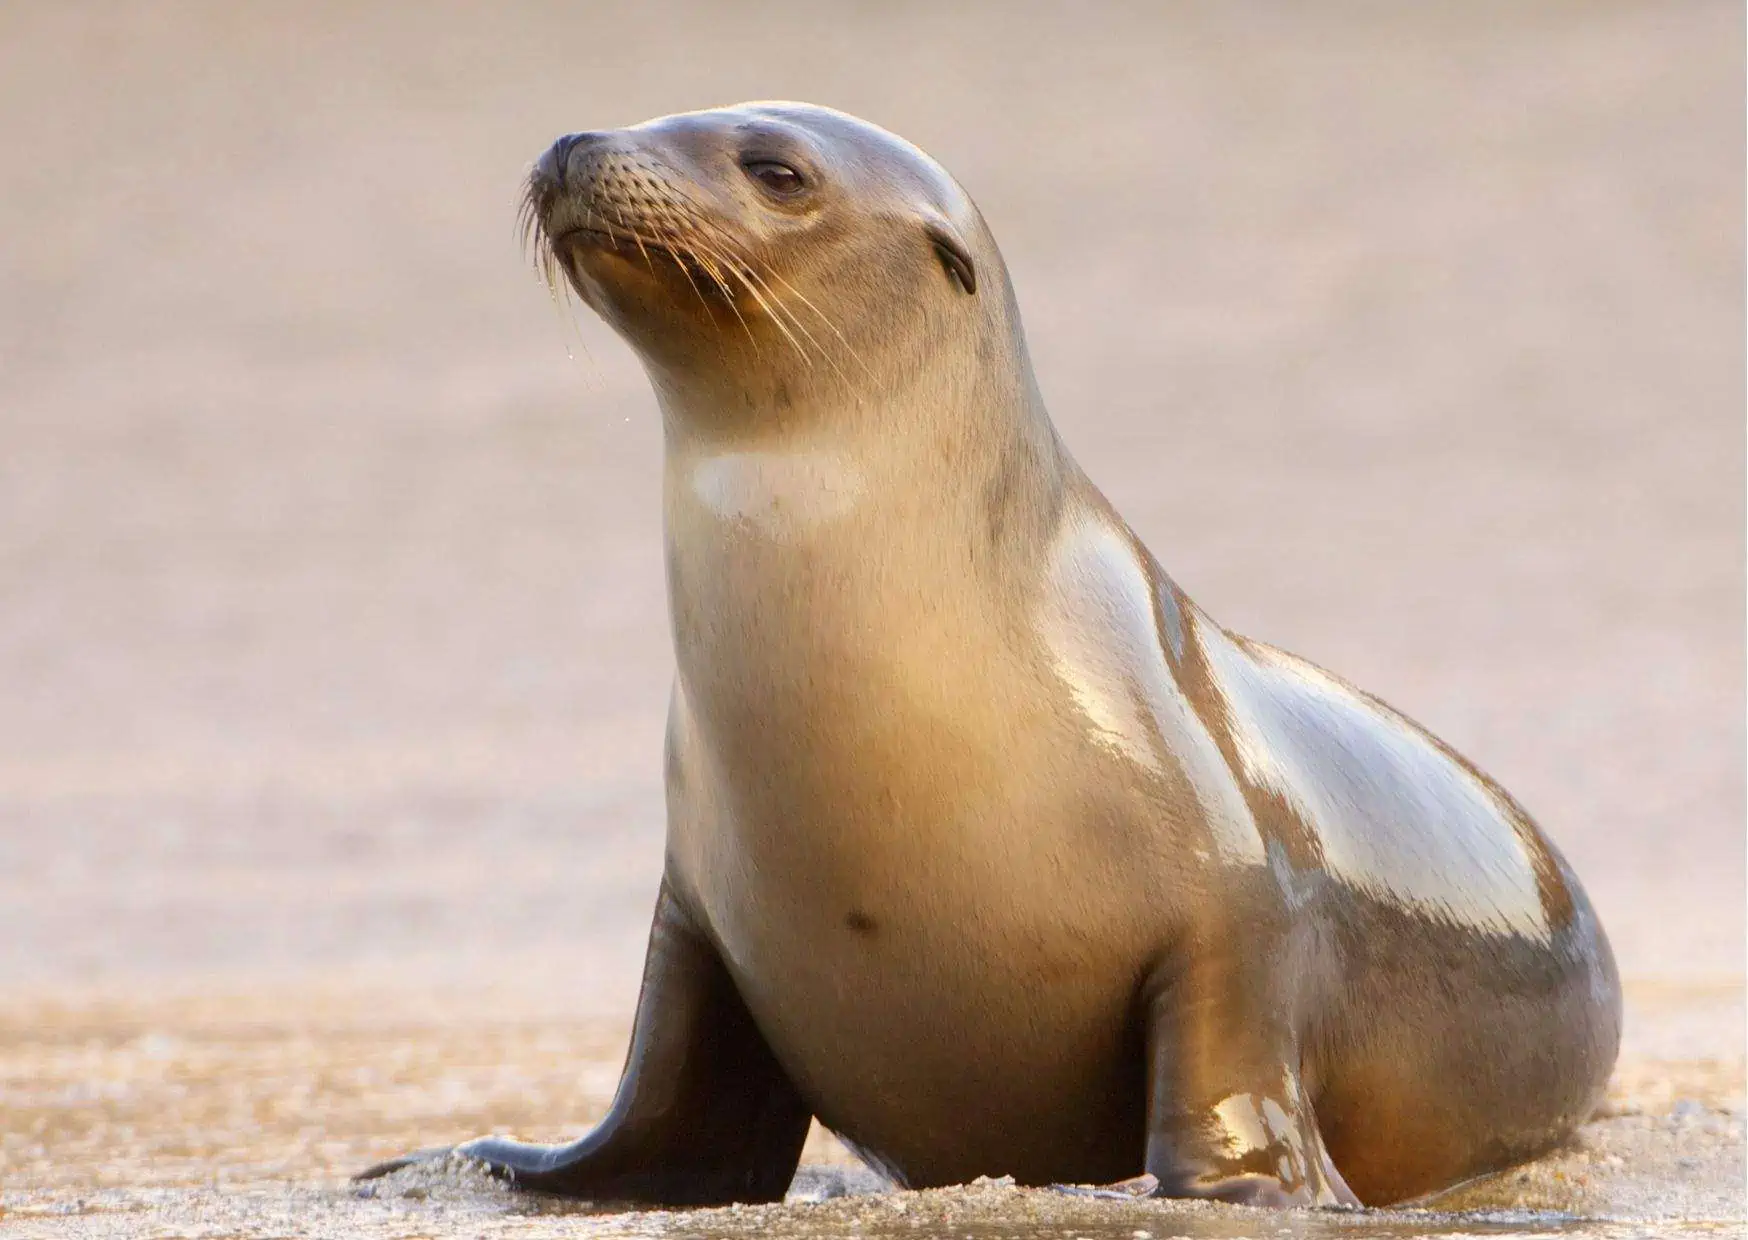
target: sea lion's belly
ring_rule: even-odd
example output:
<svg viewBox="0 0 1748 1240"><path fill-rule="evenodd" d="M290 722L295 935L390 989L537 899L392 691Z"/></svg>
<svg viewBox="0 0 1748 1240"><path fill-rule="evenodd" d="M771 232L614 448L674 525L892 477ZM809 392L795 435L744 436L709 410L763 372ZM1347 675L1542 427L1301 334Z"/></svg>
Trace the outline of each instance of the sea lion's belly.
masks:
<svg viewBox="0 0 1748 1240"><path fill-rule="evenodd" d="M855 760L829 742L765 728L753 754L704 742L678 700L670 777L669 869L709 929L765 1037L818 1116L911 1184L959 1182L981 1174L1049 1178L1116 1179L1139 1171L1145 1091L1137 993L1169 906L1168 885L1151 880L1131 834L1142 818L1071 768L1019 748L1006 756L982 753L957 727L933 728L919 716L905 756L891 751L898 737L859 729L845 739Z"/></svg>
<svg viewBox="0 0 1748 1240"><path fill-rule="evenodd" d="M1135 1000L1146 961L1144 935L1124 932L1106 911L1006 864L982 867L976 888L922 852L895 869L891 853L828 872L789 869L796 863L731 832L699 883L698 897L744 998L782 1064L821 1119L913 1184L960 1182L984 1174L1036 1179L1077 1149L1089 1180L1132 1174L1141 1149L1142 1055ZM736 883L713 877L735 870L770 875ZM1123 1151L1124 1166L1107 1166L1109 1146Z"/></svg>

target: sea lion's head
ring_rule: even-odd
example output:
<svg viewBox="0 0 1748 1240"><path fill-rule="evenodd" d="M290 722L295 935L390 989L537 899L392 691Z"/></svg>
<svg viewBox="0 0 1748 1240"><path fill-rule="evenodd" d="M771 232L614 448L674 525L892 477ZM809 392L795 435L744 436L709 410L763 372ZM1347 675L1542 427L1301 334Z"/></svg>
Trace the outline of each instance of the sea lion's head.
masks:
<svg viewBox="0 0 1748 1240"><path fill-rule="evenodd" d="M759 103L660 118L630 128L566 135L541 156L530 175L526 214L541 255L641 355L665 403L679 390L782 407L834 390L840 396L899 386L934 368L944 345L961 371L966 357L1014 357L1019 325L1001 256L969 196L938 163L910 143L856 117L803 103Z"/></svg>

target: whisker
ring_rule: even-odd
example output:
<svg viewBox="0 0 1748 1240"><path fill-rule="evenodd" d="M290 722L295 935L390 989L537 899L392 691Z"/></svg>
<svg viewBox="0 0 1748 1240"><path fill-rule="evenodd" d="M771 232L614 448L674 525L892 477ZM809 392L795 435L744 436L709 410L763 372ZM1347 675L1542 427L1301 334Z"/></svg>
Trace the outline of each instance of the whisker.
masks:
<svg viewBox="0 0 1748 1240"><path fill-rule="evenodd" d="M741 262L744 268L743 278L754 280L770 296L778 311L819 353L821 357L829 363L829 357L820 343L785 302L777 291L752 266L746 259L742 258Z"/></svg>
<svg viewBox="0 0 1748 1240"><path fill-rule="evenodd" d="M524 188L517 210L517 223L521 247L546 291L550 305L564 326L566 334L566 355L574 362L581 362L586 384L596 390L603 390L598 366L584 336L581 325L574 311L576 293L569 280L563 277L562 261L552 239L545 230L542 219L543 203L531 180Z"/></svg>
<svg viewBox="0 0 1748 1240"><path fill-rule="evenodd" d="M686 262L678 251L677 239L669 238L668 244L663 247L676 266L681 272L707 314L711 314L711 308L702 291L698 287Z"/></svg>
<svg viewBox="0 0 1748 1240"><path fill-rule="evenodd" d="M783 334L809 368L812 368L812 357L790 329L783 318L772 306L761 291L754 279L749 278L750 273L745 268L735 268L736 274L740 275L744 287L765 310L767 315Z"/></svg>
<svg viewBox="0 0 1748 1240"><path fill-rule="evenodd" d="M818 317L823 324L838 340L866 374L873 378L875 373L832 320L794 286L766 264L772 278L780 283Z"/></svg>
<svg viewBox="0 0 1748 1240"><path fill-rule="evenodd" d="M833 322L796 288L766 264L760 264L772 277L810 309L833 334L867 375L875 374ZM728 238L717 236L724 247L771 296L780 305L782 299L775 288L755 268L755 261ZM845 382L854 385L850 377L832 359L830 353L787 305L781 306L789 320L819 351L821 356Z"/></svg>
<svg viewBox="0 0 1748 1240"><path fill-rule="evenodd" d="M687 245L693 259L699 263L724 292L724 299L745 333L756 357L761 354L757 339L736 304L733 289L721 267L720 257L708 252L708 247L703 247L706 252L701 252L700 247L704 245L694 237L688 240Z"/></svg>
<svg viewBox="0 0 1748 1240"><path fill-rule="evenodd" d="M655 273L654 265L645 246L644 239L633 229L625 223L623 212L615 204L614 211L619 221L620 226L636 244L645 261L647 269L653 277Z"/></svg>
<svg viewBox="0 0 1748 1240"><path fill-rule="evenodd" d="M808 366L812 367L812 356L790 329L781 313L775 308L756 282L757 278L735 254L725 247L712 250L712 256L740 278L741 284L765 310L767 315L784 335L797 353ZM710 230L708 235L721 246L725 241L716 230Z"/></svg>
<svg viewBox="0 0 1748 1240"><path fill-rule="evenodd" d="M695 238L681 236L675 233L669 238L676 254L684 254L684 262L695 266L703 278L709 280L741 327L755 356L761 355L758 342L738 307L733 291L720 267L700 252ZM724 364L728 362L727 335L718 335L717 340L718 349ZM714 326L717 321L715 311L706 299L703 304Z"/></svg>
<svg viewBox="0 0 1748 1240"><path fill-rule="evenodd" d="M738 256L740 262L745 269L742 273L744 279L749 278L758 282L778 305L789 323L793 324L819 352L821 358L847 383L852 383L851 377L833 360L829 352L789 307L783 303L781 296L753 267L751 260L743 254Z"/></svg>

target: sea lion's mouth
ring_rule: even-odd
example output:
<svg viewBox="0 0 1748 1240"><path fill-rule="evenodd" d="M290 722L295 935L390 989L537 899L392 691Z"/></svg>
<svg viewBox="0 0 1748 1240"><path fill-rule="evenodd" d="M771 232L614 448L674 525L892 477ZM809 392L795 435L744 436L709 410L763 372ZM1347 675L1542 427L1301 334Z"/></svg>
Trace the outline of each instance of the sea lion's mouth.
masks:
<svg viewBox="0 0 1748 1240"><path fill-rule="evenodd" d="M551 242L553 250L560 260L568 264L574 245L610 252L633 261L640 261L654 272L664 263L673 265L699 292L730 300L732 295L719 276L711 271L693 255L674 245L607 224L574 226L554 235Z"/></svg>
<svg viewBox="0 0 1748 1240"><path fill-rule="evenodd" d="M554 247L562 248L573 243L587 244L592 247L636 254L641 251L666 255L670 253L665 246L646 238L640 238L626 230L616 230L608 226L575 226L562 231L553 238Z"/></svg>

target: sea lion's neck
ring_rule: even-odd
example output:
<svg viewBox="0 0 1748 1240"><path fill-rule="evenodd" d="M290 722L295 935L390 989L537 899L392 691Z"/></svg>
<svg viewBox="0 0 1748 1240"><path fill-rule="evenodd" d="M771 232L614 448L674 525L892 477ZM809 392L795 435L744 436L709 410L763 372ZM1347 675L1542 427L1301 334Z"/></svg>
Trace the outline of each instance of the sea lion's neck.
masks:
<svg viewBox="0 0 1748 1240"><path fill-rule="evenodd" d="M819 744L853 743L860 732L840 729L823 740L814 722L860 692L891 696L929 716L936 695L958 698L983 691L970 686L1023 658L997 653L1026 643L1025 616L1037 591L1048 587L1050 547L1078 476L1044 417L983 422L995 411L923 407L890 399L876 409L848 410L841 419L811 418L756 434L669 433L664 462L664 520L669 603L679 689L702 744L718 750L757 732L778 752L830 765ZM983 652L963 667L954 663L954 651Z"/></svg>
<svg viewBox="0 0 1748 1240"><path fill-rule="evenodd" d="M910 546L931 563L946 547L972 548L986 564L994 556L1010 561L1048 545L1048 529L1078 473L1060 442L1028 371L1005 382L967 383L955 391L933 382L864 387L845 382L816 396L747 403L722 393L656 386L663 413L669 494L670 542L688 525L675 505L797 545L821 536L829 546L846 521L863 531L856 551Z"/></svg>

